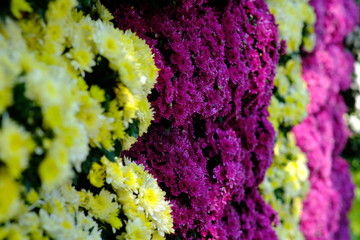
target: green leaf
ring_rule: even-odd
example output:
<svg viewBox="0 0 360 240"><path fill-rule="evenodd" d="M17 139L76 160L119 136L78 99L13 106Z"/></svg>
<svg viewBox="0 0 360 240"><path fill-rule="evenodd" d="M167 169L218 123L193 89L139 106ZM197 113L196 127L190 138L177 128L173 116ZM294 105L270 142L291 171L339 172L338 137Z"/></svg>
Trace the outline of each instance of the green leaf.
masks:
<svg viewBox="0 0 360 240"><path fill-rule="evenodd" d="M276 188L274 192L277 199L281 200L282 203L285 203L285 201L283 197L284 195L284 189L282 188Z"/></svg>
<svg viewBox="0 0 360 240"><path fill-rule="evenodd" d="M130 123L128 128L125 131L128 135L133 137L138 138L139 134L139 127L138 129L139 123L140 123L138 119L134 119L132 123Z"/></svg>
<svg viewBox="0 0 360 240"><path fill-rule="evenodd" d="M122 149L122 145L120 140L118 139L117 138L114 142L115 154L115 156L118 156L116 157L120 156Z"/></svg>
<svg viewBox="0 0 360 240"><path fill-rule="evenodd" d="M223 123L224 119L223 121L223 117L219 116L219 118L218 116L216 120L220 123Z"/></svg>
<svg viewBox="0 0 360 240"><path fill-rule="evenodd" d="M101 150L104 154L111 162L115 162L115 153L111 151L109 151L103 148L101 148Z"/></svg>
<svg viewBox="0 0 360 240"><path fill-rule="evenodd" d="M41 185L41 181L39 176L38 173L38 169L41 163L45 156L45 154L44 154L40 156L33 154L32 154L29 165L30 167L25 170L22 174L22 176L21 180L23 184L25 187L26 191L30 191L31 188L35 188L33 189L37 190L39 189Z"/></svg>
<svg viewBox="0 0 360 240"><path fill-rule="evenodd" d="M82 170L85 174L89 174L92 164L92 161L91 161L87 159L87 160L83 162L81 166Z"/></svg>

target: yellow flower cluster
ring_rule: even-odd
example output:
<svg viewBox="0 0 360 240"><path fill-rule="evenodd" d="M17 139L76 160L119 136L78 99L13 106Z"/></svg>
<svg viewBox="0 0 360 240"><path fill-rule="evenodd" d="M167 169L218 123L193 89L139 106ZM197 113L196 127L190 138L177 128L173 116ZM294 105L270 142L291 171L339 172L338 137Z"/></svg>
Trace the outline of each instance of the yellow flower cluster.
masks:
<svg viewBox="0 0 360 240"><path fill-rule="evenodd" d="M84 211L80 210L80 195L68 182L59 188L48 191L44 189L38 194L33 190L28 193L26 197L26 203L21 204L17 215L12 221L5 222L0 228L0 239L22 240L27 239L45 240L56 239L94 239L101 240L101 231L98 225L89 213L87 216Z"/></svg>
<svg viewBox="0 0 360 240"><path fill-rule="evenodd" d="M305 83L302 78L302 69L300 57L295 56L286 62L284 66L279 65L277 68L277 73L274 80L275 92L272 97L269 108L270 115L269 119L276 130L282 127L287 128L299 124L306 116L306 108L309 102L309 95Z"/></svg>
<svg viewBox="0 0 360 240"><path fill-rule="evenodd" d="M309 51L313 49L315 43L315 39L314 26L316 18L315 13L313 9L309 4L309 0L266 0L270 11L275 17L277 25L278 23L279 34L280 38L286 41L287 47L286 52L289 54L299 51L301 45L303 45L304 50ZM303 30L305 33L303 36Z"/></svg>
<svg viewBox="0 0 360 240"><path fill-rule="evenodd" d="M309 95L305 83L302 78L302 71L301 60L299 53L301 49L308 51L313 49L315 41L314 27L315 19L315 14L307 0L266 0L269 6L270 12L274 14L279 30L280 39L285 40L287 45L285 61L281 60L277 69L277 73L274 83L275 88L269 108L269 119L276 131L276 139L273 164L267 172L264 181L259 187L265 199L278 213L279 223L275 228L279 239L305 239L299 228L301 210L303 201L309 189L309 173L306 157L297 146L294 136L291 132L291 128L295 125L299 124L306 116L306 108L309 101Z"/></svg>
<svg viewBox="0 0 360 240"><path fill-rule="evenodd" d="M151 50L145 42L129 31L124 32L115 28L110 21L113 17L98 0L93 3L91 17L76 8L79 3L75 0L50 0L43 17L39 16L26 0L11 0L10 9L13 18L7 16L0 26L0 239L101 239L109 233L127 239L133 239L130 233L138 231L151 239L162 239L165 234L173 231L170 205L164 198L165 193L160 190L155 179L142 166L125 159L124 165L114 158L122 151L129 148L147 129L153 117L147 97L157 78L158 70L155 66ZM99 191L93 191L91 185L97 187ZM112 186L112 192L104 185ZM95 21L92 16L99 16ZM124 180L117 179L124 175Z"/></svg>
<svg viewBox="0 0 360 240"><path fill-rule="evenodd" d="M304 239L299 227L299 223L303 200L309 188L309 171L306 164L307 160L306 157L296 145L295 139L292 133L290 132L285 135L280 132L277 136L277 140L275 144L273 165L269 169L266 174L264 181L260 186L260 189L265 200L267 202L278 212L279 223L275 230L279 239Z"/></svg>
<svg viewBox="0 0 360 240"><path fill-rule="evenodd" d="M1 147L0 157L14 177L18 177L21 172L27 167L30 156L35 151L36 155L46 154L39 167L39 173L43 183L50 186L67 178L71 173L71 164L78 170L88 154L88 143L92 147L101 147L109 151L114 150L113 141L118 138L122 141L123 149L127 149L136 139L125 131L134 120L139 120L139 135L145 132L152 118L152 112L146 97L154 83L157 76L157 70L152 59L151 51L143 41L130 32L121 32L108 23L99 20L95 21L79 12L71 11L77 2L70 0L58 0L50 3L47 13L47 24L36 16L16 22L7 17L6 23L1 25L0 46L0 83L2 100L0 108L3 126L0 131ZM12 106L20 104L18 97L13 94L22 94L23 99L39 107L41 122L27 124L32 125L40 124L33 130L42 141L35 150L35 144L29 132L13 120L17 116L12 116L5 109L10 108L16 113ZM95 65L97 60L108 61L107 71L119 75L112 79L108 75L91 74L94 70L101 71ZM57 11L58 5L66 6ZM34 120L29 116L28 122Z"/></svg>
<svg viewBox="0 0 360 240"><path fill-rule="evenodd" d="M120 228L124 225L118 217L118 213L113 209L119 209L116 205L121 204L122 210L128 221L125 232L121 235L122 239L144 240L151 239L151 236L158 236L154 239L164 239L165 233L172 233L173 221L172 223L170 203L165 200L165 194L159 187L154 177L145 170L143 165L138 165L125 158L124 160L116 158L116 162L109 161L106 157L102 157L101 162L93 164L88 177L92 186L103 189L98 195L94 195L91 191L81 191L81 205L96 217L105 221L115 228ZM112 189L112 193L104 189Z"/></svg>

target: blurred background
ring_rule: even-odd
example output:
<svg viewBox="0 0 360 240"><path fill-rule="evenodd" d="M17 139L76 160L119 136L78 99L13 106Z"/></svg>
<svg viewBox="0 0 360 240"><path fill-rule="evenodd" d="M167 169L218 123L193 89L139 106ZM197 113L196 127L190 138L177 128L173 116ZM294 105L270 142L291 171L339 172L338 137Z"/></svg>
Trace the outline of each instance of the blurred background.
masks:
<svg viewBox="0 0 360 240"><path fill-rule="evenodd" d="M357 26L353 32L348 36L345 43L347 47L352 53L355 59L353 81L351 89L344 93L344 97L348 106L348 114L346 117L351 133L351 135L343 152L343 157L347 159L350 165L355 186L355 196L349 216L352 235L352 239L360 240L360 26ZM360 4L359 0L356 2Z"/></svg>

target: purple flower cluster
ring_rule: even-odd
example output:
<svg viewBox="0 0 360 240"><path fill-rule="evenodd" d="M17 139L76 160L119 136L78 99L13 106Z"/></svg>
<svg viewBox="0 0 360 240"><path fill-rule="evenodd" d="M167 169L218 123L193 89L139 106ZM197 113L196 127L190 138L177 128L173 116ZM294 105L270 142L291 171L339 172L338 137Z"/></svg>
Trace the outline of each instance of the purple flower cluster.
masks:
<svg viewBox="0 0 360 240"><path fill-rule="evenodd" d="M308 109L309 116L299 125L293 129L299 146L307 155L310 174L311 189L305 201L301 221L301 229L307 239L350 239L347 216L353 196L354 187L350 177L350 173L346 162L339 157L348 137L348 131L342 116L346 111L346 107L339 91L346 90L350 86L354 60L350 54L343 49L342 41L355 25L358 20L358 8L353 0L314 0L310 2L316 11L317 21L315 28L317 39L316 48L313 52L303 57L303 77L308 86L311 100Z"/></svg>
<svg viewBox="0 0 360 240"><path fill-rule="evenodd" d="M349 220L347 215L351 208L351 204L354 197L354 186L351 180L351 175L348 163L344 159L337 157L333 164L333 168L331 178L333 185L334 189L341 198L339 205L339 217L340 221L338 222L338 226L337 230L333 236L333 239L351 239L349 229Z"/></svg>
<svg viewBox="0 0 360 240"><path fill-rule="evenodd" d="M359 9L357 4L355 0L310 0L310 3L313 7L315 11L316 15L316 22L315 26L316 36L316 46L320 48L327 45L337 43L342 43L345 37L351 32L354 27L358 22L359 14Z"/></svg>
<svg viewBox="0 0 360 240"><path fill-rule="evenodd" d="M161 185L167 192L172 201L175 226L177 232L188 239L187 233L194 229L206 236L210 235L215 238L230 239L250 239L254 238L261 239L261 235L274 235L271 229L271 222L275 218L274 213L264 203L256 189L261 180L259 176L263 176L269 164L271 155L271 141L273 137L271 126L260 126L266 119L257 119L258 123L254 123L255 119L239 119L253 128L246 130L246 125L239 124L233 119L229 119L227 123L214 123L210 120L194 119L194 123L180 128L172 128L168 132L162 124L155 124L150 128L149 133L136 144L128 154L133 158L146 165L152 174L156 176Z"/></svg>
<svg viewBox="0 0 360 240"><path fill-rule="evenodd" d="M155 54L156 65L160 70L158 81L149 99L155 111L155 122L144 136L125 154L144 164L151 173L156 177L172 203L175 229L178 236L187 239L211 238L216 239L277 239L271 225L276 223L276 213L264 202L257 189L264 177L266 169L270 166L273 152L274 130L266 118L268 114L267 109L271 96L271 91L279 49L274 17L270 14L264 0L238 1L189 0L179 1L148 1L133 0L115 4L106 4L113 10L119 29L130 29L146 40Z"/></svg>
<svg viewBox="0 0 360 240"><path fill-rule="evenodd" d="M154 9L150 3L138 3L138 9L134 5L136 1L128 4L117 5L114 14L121 29L131 29L148 42L153 48L155 54L157 66L161 69L159 78L151 97L153 107L156 113L154 121L159 122L162 117L171 121L173 128L191 123L191 119L197 114L202 118L210 118L214 120L219 116L226 116L232 112L245 115L261 111L267 104L271 95L272 80L277 56L276 31L273 18L268 11L264 1L247 1L247 3L238 3L231 1L222 6L216 5L215 1L210 2L197 0L165 6L159 9ZM247 101L242 101L244 98L251 98Z"/></svg>

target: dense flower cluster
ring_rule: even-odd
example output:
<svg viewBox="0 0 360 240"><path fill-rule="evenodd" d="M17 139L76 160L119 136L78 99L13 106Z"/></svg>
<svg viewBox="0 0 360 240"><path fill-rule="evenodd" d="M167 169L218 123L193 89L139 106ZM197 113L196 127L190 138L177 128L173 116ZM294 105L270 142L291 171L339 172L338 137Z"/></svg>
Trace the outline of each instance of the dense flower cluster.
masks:
<svg viewBox="0 0 360 240"><path fill-rule="evenodd" d="M311 51L315 43L314 38L314 32L315 14L308 2L303 0L283 1L279 1L267 0L270 10L274 15L279 28L279 38L285 41L287 47L285 52L280 61L274 83L275 87L269 109L270 116L269 119L277 132L274 155L274 160L270 168L267 172L264 181L259 187L265 199L274 209L278 213L279 223L275 228L279 239L304 239L299 227L302 204L309 187L309 171L307 167L307 160L305 156L297 146L293 135L290 130L294 125L298 124L306 117L306 107L309 101L308 91L301 75L302 71L301 60L299 55L301 46L307 51Z"/></svg>
<svg viewBox="0 0 360 240"><path fill-rule="evenodd" d="M116 159L122 149L128 149L138 136L146 132L152 118L152 112L147 96L154 84L158 74L150 48L133 33L120 31L109 22L114 16L98 1L94 3L88 15L76 9L77 0L57 0L49 2L43 16L33 13L32 5L24 0L12 0L10 6L11 16L5 16L0 25L0 219L0 239L94 239L122 237L126 239L163 239L165 234L173 231L170 205L155 179L143 167L128 160Z"/></svg>
<svg viewBox="0 0 360 240"><path fill-rule="evenodd" d="M164 15L156 13L160 10L151 3L139 6L141 13L136 12L137 8L131 6L135 2L124 3L114 12L120 28L130 28L139 35L145 38L148 44L152 46L156 56L156 64L160 68L159 79L150 98L152 105L156 112L155 122L159 122L163 118L168 119L176 127L190 123L192 118L197 115L202 118L210 118L215 120L218 116L225 116L231 111L231 107L228 103L232 100L230 84L237 85L242 84L236 93L238 97L249 94L260 107L267 104L271 85L266 80L271 79L273 71L266 63L271 62L277 62L267 58L274 50L272 45L267 46L269 40L273 36L275 27L272 22L265 22L264 18L269 19L273 16L261 16L270 14L261 9L256 12L255 8L261 6L266 9L265 3L255 1L248 4L249 10L239 10L236 6L245 3L229 3L224 5L211 2L207 4L202 0L195 3L185 1L165 4L162 8L173 12ZM258 108L256 105L246 108L239 98L235 113L245 112L244 114ZM262 34L250 32L254 29L258 29ZM262 70L251 72L251 68ZM249 48L248 44L253 44L254 48ZM264 26L272 26L269 30ZM205 15L204 10L210 10ZM120 11L123 7L127 11ZM180 19L186 16L189 19ZM160 49L165 53L159 53ZM126 23L132 21L131 25ZM205 8L200 10L195 8Z"/></svg>
<svg viewBox="0 0 360 240"><path fill-rule="evenodd" d="M293 134L290 132L285 135L279 131L275 145L274 162L266 173L264 181L259 187L266 202L270 203L272 207L278 212L279 223L275 229L279 239L304 239L299 227L300 216L302 209L302 204L309 187L309 171L307 167L307 161L306 157L299 149L296 144Z"/></svg>
<svg viewBox="0 0 360 240"><path fill-rule="evenodd" d="M120 206L127 220L125 231L120 235L124 239L132 240L153 239L164 239L164 234L172 232L172 226L171 209L169 204L165 199L165 194L159 187L155 179L145 170L143 165L138 165L125 158L124 161L117 159L115 163L103 156L100 163L94 162L90 170L88 178L93 187L99 188L95 191L91 191L82 189L80 193L81 199L80 206L84 208L97 219L107 222L115 229L120 229L124 225L119 217L120 210ZM98 195L93 193L100 191Z"/></svg>
<svg viewBox="0 0 360 240"><path fill-rule="evenodd" d="M298 52L301 46L307 51L311 51L313 49L315 42L314 26L315 20L315 14L312 8L309 4L309 0L267 0L270 11L275 17L278 25L279 33L280 38L286 41L286 53L290 54Z"/></svg>
<svg viewBox="0 0 360 240"><path fill-rule="evenodd" d="M306 108L309 102L309 96L306 85L301 77L302 71L301 61L299 56L293 56L282 64L277 67L277 74L274 83L275 88L269 108L270 115L269 119L276 130L277 129L284 131L301 122L306 117Z"/></svg>
<svg viewBox="0 0 360 240"><path fill-rule="evenodd" d="M121 1L99 0L9 0L0 11L0 239L113 239L126 240L175 239L350 239L347 216L354 193L348 164L340 156L349 133L343 118L346 108L341 92L350 86L353 59L350 53L344 51L343 40L360 18L355 0L230 0L226 1L204 0L125 0Z"/></svg>
<svg viewBox="0 0 360 240"><path fill-rule="evenodd" d="M295 127L296 138L300 147L307 155L309 162L311 189L304 204L304 208L301 226L305 236L311 239L319 239L319 234L329 239L337 230L337 224L343 220L335 221L340 212L339 204L343 201L341 197L345 195L344 193L337 193L331 180L332 168L336 161L344 161L334 157L339 155L346 142L347 134L343 120L343 115L346 111L343 101L339 93L341 81L350 81L353 59L338 46L331 46L326 49L318 50L312 55L305 58L303 66L304 72L304 78L309 84L309 88L312 99L309 109L310 116L306 119L299 126ZM343 67L340 72L337 66L341 63ZM321 208L317 207L319 201L323 203ZM352 185L349 178L347 185ZM330 212L332 216L326 216ZM315 108L317 111L310 111ZM331 56L336 56L336 58L331 58ZM325 63L327 69L324 70ZM347 211L345 208L341 211ZM349 86L345 84L345 88ZM321 101L321 105L317 103Z"/></svg>
<svg viewBox="0 0 360 240"><path fill-rule="evenodd" d="M350 178L347 164L339 156L346 142L348 134L343 118L346 108L339 91L347 89L350 85L354 59L348 52L344 52L343 39L352 29L358 20L358 8L354 1L337 0L333 1L315 0L310 2L314 8L317 19L315 26L315 30L317 38L315 51L303 57L303 77L307 84L310 94L310 103L308 109L309 116L299 125L293 129L299 146L307 155L311 186L310 191L306 198L301 219L301 229L307 239L338 239L341 235L341 239L350 239L346 215L349 210L353 193L353 185Z"/></svg>
<svg viewBox="0 0 360 240"><path fill-rule="evenodd" d="M272 85L279 52L277 32L273 16L269 13L265 1L218 1L194 0L192 1L125 1L115 4L108 1L120 29L130 29L146 40L155 53L156 66L160 69L158 81L149 98L153 107L156 111L155 122L144 136L125 154L142 163L160 180L160 185L167 193L173 205L174 224L177 237L184 239L270 239L276 239L272 226L276 221L275 213L263 200L257 188L271 162L274 132L267 118L268 114L266 108L270 102Z"/></svg>

